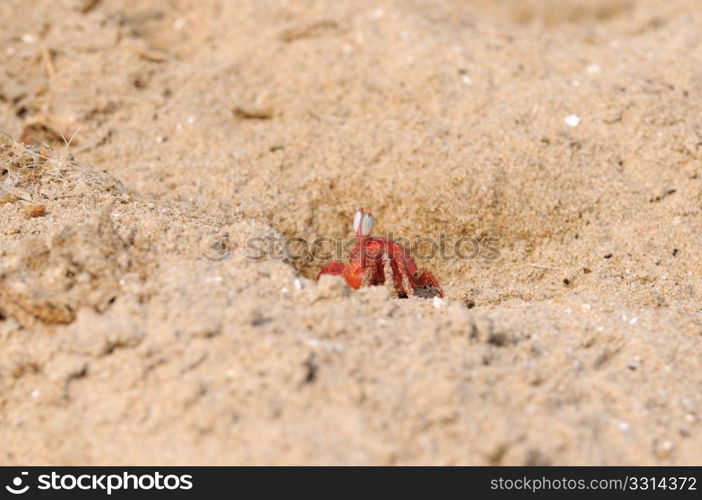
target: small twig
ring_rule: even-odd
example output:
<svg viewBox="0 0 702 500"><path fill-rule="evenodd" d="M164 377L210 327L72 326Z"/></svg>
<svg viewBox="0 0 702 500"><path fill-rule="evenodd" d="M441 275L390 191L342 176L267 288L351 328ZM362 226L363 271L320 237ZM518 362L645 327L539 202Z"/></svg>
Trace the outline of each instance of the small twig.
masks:
<svg viewBox="0 0 702 500"><path fill-rule="evenodd" d="M149 50L137 49L137 55L143 59L150 62L159 63L166 61L168 58L168 54L158 51L153 50Z"/></svg>
<svg viewBox="0 0 702 500"><path fill-rule="evenodd" d="M318 36L329 31L335 31L339 29L339 26L337 22L333 20L321 20L304 26L287 29L280 33L279 38L283 41L288 43L305 38Z"/></svg>
<svg viewBox="0 0 702 500"><path fill-rule="evenodd" d="M233 113L238 117L244 119L253 119L264 120L271 119L274 114L272 108L268 107L258 108L241 106L237 106L233 108Z"/></svg>
<svg viewBox="0 0 702 500"><path fill-rule="evenodd" d="M530 263L526 263L523 265L536 268L554 270L558 270L563 268L561 267L557 267L545 265Z"/></svg>
<svg viewBox="0 0 702 500"><path fill-rule="evenodd" d="M333 115L325 115L317 113L314 111L310 110L309 113L311 116L321 121L336 123L345 123L345 118Z"/></svg>
<svg viewBox="0 0 702 500"><path fill-rule="evenodd" d="M101 1L102 0L84 0L83 3L79 9L82 14L86 14L93 10L94 8L98 6Z"/></svg>
<svg viewBox="0 0 702 500"><path fill-rule="evenodd" d="M56 71L55 67L53 63L53 58L51 52L49 48L45 46L42 50L42 57L44 61L47 73L50 80L54 80L56 76Z"/></svg>

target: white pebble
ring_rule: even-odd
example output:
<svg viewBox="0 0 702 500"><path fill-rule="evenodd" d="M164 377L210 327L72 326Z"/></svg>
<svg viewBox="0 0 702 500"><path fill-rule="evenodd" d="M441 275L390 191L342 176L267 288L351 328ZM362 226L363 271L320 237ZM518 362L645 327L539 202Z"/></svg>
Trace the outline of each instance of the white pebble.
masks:
<svg viewBox="0 0 702 500"><path fill-rule="evenodd" d="M571 114L565 118L565 124L571 127L577 127L580 123L581 120L579 116L574 114Z"/></svg>
<svg viewBox="0 0 702 500"><path fill-rule="evenodd" d="M297 292L301 291L303 288L303 286L301 280L298 278L294 278L293 280L293 284L294 288Z"/></svg>
<svg viewBox="0 0 702 500"><path fill-rule="evenodd" d="M620 431L624 432L628 431L630 427L629 423L622 421L620 423L619 421L618 427Z"/></svg>
<svg viewBox="0 0 702 500"><path fill-rule="evenodd" d="M628 368L634 370L638 369L641 365L642 360L640 356L636 356L627 364Z"/></svg>
<svg viewBox="0 0 702 500"><path fill-rule="evenodd" d="M586 69L587 74L593 75L599 73L603 70L602 69L600 65L596 63L591 63L593 64L588 65Z"/></svg>
<svg viewBox="0 0 702 500"><path fill-rule="evenodd" d="M638 322L638 318L637 317L633 317L629 320L629 324L632 325L633 325Z"/></svg>
<svg viewBox="0 0 702 500"><path fill-rule="evenodd" d="M655 450L656 456L660 459L664 459L669 458L674 447L674 443L670 440L666 439L656 444Z"/></svg>
<svg viewBox="0 0 702 500"><path fill-rule="evenodd" d="M440 309L445 306L445 301L441 298L437 296L434 296L433 299L433 304L434 308L439 309Z"/></svg>
<svg viewBox="0 0 702 500"><path fill-rule="evenodd" d="M462 78L462 83L465 85L471 85L472 83L472 79L467 75L463 75Z"/></svg>
<svg viewBox="0 0 702 500"><path fill-rule="evenodd" d="M24 43L31 44L35 42L35 37L30 34L26 33L21 36L21 39Z"/></svg>

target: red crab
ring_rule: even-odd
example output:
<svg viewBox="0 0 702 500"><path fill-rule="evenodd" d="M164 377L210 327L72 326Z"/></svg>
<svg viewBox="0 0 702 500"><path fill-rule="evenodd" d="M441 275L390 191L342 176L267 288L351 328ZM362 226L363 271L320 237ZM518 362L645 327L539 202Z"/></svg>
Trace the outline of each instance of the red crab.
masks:
<svg viewBox="0 0 702 500"><path fill-rule="evenodd" d="M396 292L401 297L413 296L420 288L422 297L427 295L426 290L434 289L439 296L443 298L443 292L437 280L431 272L425 271L418 273L417 267L409 252L401 245L389 239L378 237L370 236L375 219L371 213L367 213L361 208L354 216L353 226L357 236L358 240L352 251L348 266L338 262L327 263L320 271L317 280L324 274L343 276L350 287L356 289L365 286L381 285L385 283L386 278L391 272Z"/></svg>

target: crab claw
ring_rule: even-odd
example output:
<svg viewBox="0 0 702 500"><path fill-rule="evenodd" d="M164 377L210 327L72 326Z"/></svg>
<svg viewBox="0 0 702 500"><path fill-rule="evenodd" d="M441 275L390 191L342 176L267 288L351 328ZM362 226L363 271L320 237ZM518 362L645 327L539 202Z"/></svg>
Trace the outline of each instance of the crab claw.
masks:
<svg viewBox="0 0 702 500"><path fill-rule="evenodd" d="M322 267L317 277L318 281L323 274L327 274L336 276L340 276L344 274L346 267L343 263L337 262L331 262Z"/></svg>
<svg viewBox="0 0 702 500"><path fill-rule="evenodd" d="M364 237L369 236L372 230L375 220L374 216L370 212L366 213L362 207L359 211L357 211L354 217L353 226L354 231L358 237Z"/></svg>

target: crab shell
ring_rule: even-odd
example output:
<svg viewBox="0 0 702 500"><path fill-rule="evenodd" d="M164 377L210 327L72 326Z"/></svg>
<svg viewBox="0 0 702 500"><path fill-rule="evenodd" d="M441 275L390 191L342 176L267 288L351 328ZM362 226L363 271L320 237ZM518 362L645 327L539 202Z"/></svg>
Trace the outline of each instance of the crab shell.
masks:
<svg viewBox="0 0 702 500"><path fill-rule="evenodd" d="M375 220L374 216L361 209L354 216L353 224L358 240L352 251L348 266L338 262L332 262L323 267L318 276L329 274L343 277L351 288L357 289L363 286L383 285L391 274L394 287L397 294L402 297L413 296L419 287L431 287L443 298L443 292L436 279L428 270L418 274L418 269L409 252L401 245L391 240L380 237L370 236Z"/></svg>

